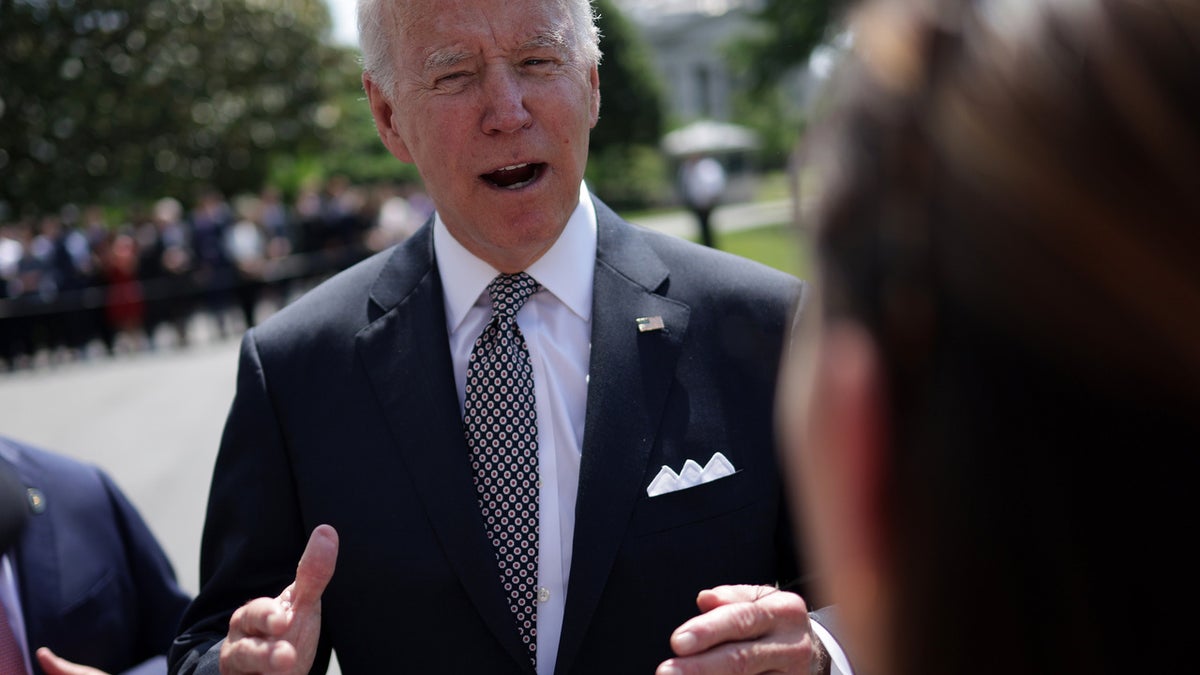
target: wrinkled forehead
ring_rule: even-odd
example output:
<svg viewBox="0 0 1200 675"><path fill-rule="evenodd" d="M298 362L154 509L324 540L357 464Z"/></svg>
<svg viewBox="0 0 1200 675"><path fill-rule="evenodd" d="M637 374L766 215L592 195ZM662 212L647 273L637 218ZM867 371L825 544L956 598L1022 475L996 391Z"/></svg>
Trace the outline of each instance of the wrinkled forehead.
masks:
<svg viewBox="0 0 1200 675"><path fill-rule="evenodd" d="M491 44L504 49L515 49L540 36L559 36L565 47L570 45L573 33L570 13L564 0L401 0L390 4L392 14L390 18L403 53L409 57L456 44L462 46Z"/></svg>

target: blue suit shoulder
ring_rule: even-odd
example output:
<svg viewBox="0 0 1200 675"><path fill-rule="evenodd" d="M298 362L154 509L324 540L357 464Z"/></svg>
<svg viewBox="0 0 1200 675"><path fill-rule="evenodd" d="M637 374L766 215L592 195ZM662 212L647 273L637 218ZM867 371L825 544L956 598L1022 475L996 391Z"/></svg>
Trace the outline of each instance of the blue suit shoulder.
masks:
<svg viewBox="0 0 1200 675"><path fill-rule="evenodd" d="M189 598L179 586L170 562L137 511L107 473L94 465L26 444L0 438L0 456L14 467L22 483L38 493L39 500L13 550L30 650L46 645L66 659L110 672L156 673L165 671L164 656Z"/></svg>
<svg viewBox="0 0 1200 675"><path fill-rule="evenodd" d="M2 455L12 464L27 483L37 483L30 486L44 493L52 493L57 501L61 499L65 509L69 507L71 511L107 508L110 492L120 492L107 474L97 466L60 454L10 439L1 439L0 443L8 449Z"/></svg>

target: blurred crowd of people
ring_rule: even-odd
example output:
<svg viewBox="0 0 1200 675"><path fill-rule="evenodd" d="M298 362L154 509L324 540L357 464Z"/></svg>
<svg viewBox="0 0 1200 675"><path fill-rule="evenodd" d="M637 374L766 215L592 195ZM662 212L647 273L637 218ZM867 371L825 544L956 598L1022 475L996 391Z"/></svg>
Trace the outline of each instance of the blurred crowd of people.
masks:
<svg viewBox="0 0 1200 675"><path fill-rule="evenodd" d="M111 354L168 345L187 346L192 322L200 313L210 317L220 338L237 326L254 326L261 303L277 308L319 280L410 235L432 212L431 202L417 187L404 185L357 186L341 176L323 182L301 189L293 200L285 200L280 191L270 186L259 193L228 197L215 189L202 190L188 207L172 196L117 215L99 205L67 205L54 212L0 220L0 369L18 369L87 357L92 352Z"/></svg>

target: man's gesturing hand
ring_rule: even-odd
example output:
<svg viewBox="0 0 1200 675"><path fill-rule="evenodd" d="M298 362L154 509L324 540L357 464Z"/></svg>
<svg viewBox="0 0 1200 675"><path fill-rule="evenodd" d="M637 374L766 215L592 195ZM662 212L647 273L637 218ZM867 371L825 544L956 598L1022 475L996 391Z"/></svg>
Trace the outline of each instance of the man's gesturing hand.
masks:
<svg viewBox="0 0 1200 675"><path fill-rule="evenodd" d="M806 604L800 596L768 586L719 586L701 592L696 601L702 614L686 622L674 631L669 641L676 656L660 665L655 675L697 675L779 673L809 674L811 661L821 648L816 637L811 634Z"/></svg>
<svg viewBox="0 0 1200 675"><path fill-rule="evenodd" d="M295 673L308 673L314 661L321 626L321 597L334 572L338 550L338 534L330 525L320 525L313 532L298 564L295 581L276 598L259 598L246 603L232 615L228 634L220 652L220 669L222 674L260 673L267 675L289 675Z"/></svg>

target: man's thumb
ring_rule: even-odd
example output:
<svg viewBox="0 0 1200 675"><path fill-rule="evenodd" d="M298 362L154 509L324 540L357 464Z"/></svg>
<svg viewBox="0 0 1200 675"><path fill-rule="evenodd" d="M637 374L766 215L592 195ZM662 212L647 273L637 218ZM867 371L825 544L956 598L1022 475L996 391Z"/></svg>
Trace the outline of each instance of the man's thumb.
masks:
<svg viewBox="0 0 1200 675"><path fill-rule="evenodd" d="M337 531L330 525L323 524L314 529L298 564L293 597L293 607L299 609L303 606L314 604L319 600L335 571L339 543Z"/></svg>

